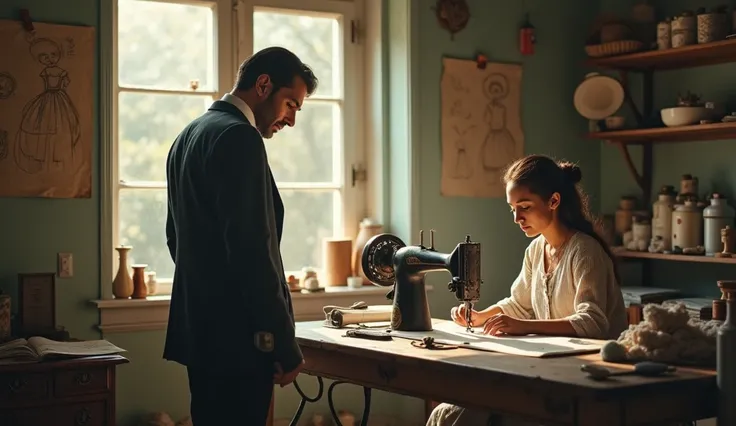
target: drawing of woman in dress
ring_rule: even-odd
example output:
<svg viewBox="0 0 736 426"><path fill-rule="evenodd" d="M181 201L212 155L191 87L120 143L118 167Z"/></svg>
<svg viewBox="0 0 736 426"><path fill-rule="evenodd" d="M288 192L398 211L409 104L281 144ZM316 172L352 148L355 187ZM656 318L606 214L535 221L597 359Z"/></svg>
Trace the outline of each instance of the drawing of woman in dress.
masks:
<svg viewBox="0 0 736 426"><path fill-rule="evenodd" d="M507 126L507 115L506 106L501 102L507 97L509 89L508 81L503 74L494 73L485 78L483 87L485 95L490 101L487 105L484 117L489 126L489 131L482 145L482 160L483 168L491 181L497 181L500 177L500 173L506 165L515 159L515 141Z"/></svg>
<svg viewBox="0 0 736 426"><path fill-rule="evenodd" d="M43 170L63 170L65 164L72 162L74 150L80 139L80 126L78 113L65 89L71 82L66 70L58 66L62 53L60 46L50 39L41 38L33 41L29 49L32 57L44 67L39 75L44 83L44 91L27 103L22 112L21 124L16 138L15 159L17 166L27 173L37 173Z"/></svg>

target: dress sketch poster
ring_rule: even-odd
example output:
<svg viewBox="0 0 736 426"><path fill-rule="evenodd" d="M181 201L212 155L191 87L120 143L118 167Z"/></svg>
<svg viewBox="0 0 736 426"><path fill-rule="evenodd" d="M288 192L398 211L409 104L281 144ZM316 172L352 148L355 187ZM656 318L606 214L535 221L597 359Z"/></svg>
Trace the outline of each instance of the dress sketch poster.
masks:
<svg viewBox="0 0 736 426"><path fill-rule="evenodd" d="M505 189L501 180L506 166L524 155L524 137L520 114L522 69L520 65L511 64L487 63L484 69L478 68L476 61L448 58L443 58L443 69L441 81L441 110L442 159L441 192L442 196L471 197L504 197Z"/></svg>
<svg viewBox="0 0 736 426"><path fill-rule="evenodd" d="M94 139L92 118L93 114L94 53L95 33L93 27L72 26L34 23L34 32L27 32L20 21L0 20L0 138L0 197L91 198L92 144Z"/></svg>

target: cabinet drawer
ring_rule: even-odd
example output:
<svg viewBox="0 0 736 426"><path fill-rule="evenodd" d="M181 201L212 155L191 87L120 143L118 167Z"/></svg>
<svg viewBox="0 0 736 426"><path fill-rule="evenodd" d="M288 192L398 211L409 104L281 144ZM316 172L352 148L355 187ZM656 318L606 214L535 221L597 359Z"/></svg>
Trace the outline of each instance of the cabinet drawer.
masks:
<svg viewBox="0 0 736 426"><path fill-rule="evenodd" d="M15 400L19 399L28 400L32 400L43 399L49 397L49 379L46 375L29 373L9 373L0 375L0 401L7 400Z"/></svg>
<svg viewBox="0 0 736 426"><path fill-rule="evenodd" d="M47 425L60 426L108 426L106 416L106 405L105 401L93 401L95 402L73 404L66 406L58 406L31 408L9 411L11 410L0 411L0 423L4 426L43 426Z"/></svg>
<svg viewBox="0 0 736 426"><path fill-rule="evenodd" d="M82 369L58 371L54 376L54 394L58 397L103 392L108 389L107 368L98 368L96 369Z"/></svg>

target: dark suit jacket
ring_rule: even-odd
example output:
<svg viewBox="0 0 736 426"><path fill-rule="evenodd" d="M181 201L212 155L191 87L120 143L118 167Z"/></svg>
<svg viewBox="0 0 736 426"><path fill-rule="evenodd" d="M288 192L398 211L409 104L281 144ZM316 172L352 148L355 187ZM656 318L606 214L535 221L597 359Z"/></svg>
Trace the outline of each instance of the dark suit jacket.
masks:
<svg viewBox="0 0 736 426"><path fill-rule="evenodd" d="M293 311L289 290L285 280L280 248L284 214L283 204L269 167L264 143L260 134L237 107L224 101L215 101L207 112L187 126L176 139L167 157L168 213L166 230L168 247L176 265L164 354L164 358L192 367L218 369L225 371L273 368L273 362L279 362L286 373L301 363L302 355L295 340Z"/></svg>

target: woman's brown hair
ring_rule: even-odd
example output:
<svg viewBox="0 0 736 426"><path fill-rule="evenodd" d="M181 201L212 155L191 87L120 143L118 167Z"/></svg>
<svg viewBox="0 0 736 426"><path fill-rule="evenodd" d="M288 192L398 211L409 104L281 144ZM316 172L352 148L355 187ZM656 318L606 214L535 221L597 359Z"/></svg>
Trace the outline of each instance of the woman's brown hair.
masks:
<svg viewBox="0 0 736 426"><path fill-rule="evenodd" d="M579 185L582 175L580 168L570 162L558 161L544 155L529 155L514 162L507 168L503 178L505 185L510 182L525 187L531 192L541 197L544 201L548 201L555 192L560 193L560 203L558 209L558 219L567 227L586 234L595 239L602 247L612 261L616 280L620 283L616 259L607 243L601 236L601 222L590 213L588 197Z"/></svg>

